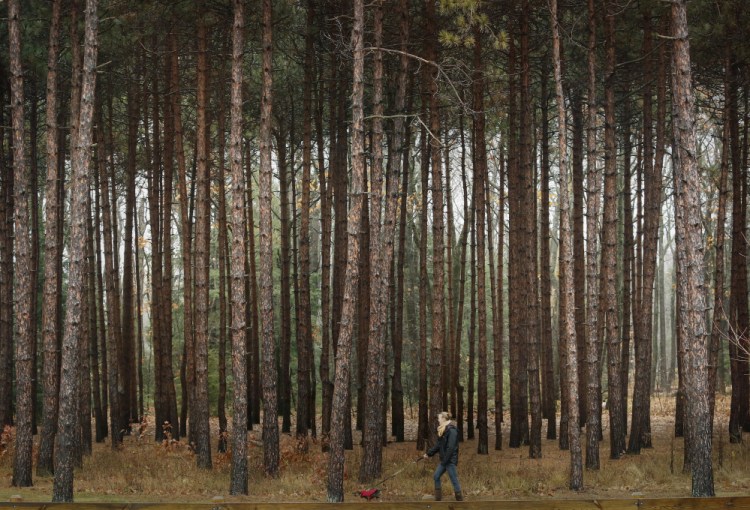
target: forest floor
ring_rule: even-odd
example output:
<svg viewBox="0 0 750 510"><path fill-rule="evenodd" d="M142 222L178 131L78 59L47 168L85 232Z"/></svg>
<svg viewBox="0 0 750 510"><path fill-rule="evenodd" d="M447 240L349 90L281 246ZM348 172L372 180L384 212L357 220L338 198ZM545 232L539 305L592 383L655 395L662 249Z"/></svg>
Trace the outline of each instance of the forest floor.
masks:
<svg viewBox="0 0 750 510"><path fill-rule="evenodd" d="M215 453L218 429L212 438L213 470L207 471L196 469L193 453L182 442L168 446L153 442L153 422L139 436L127 436L120 451L113 453L108 443L95 444L93 455L84 460L84 466L75 474L75 497L77 502L211 502L215 497L227 502L325 502L327 454L321 453L319 444L311 443L307 452L299 452L297 441L291 436L282 434L280 478L267 480L262 473L262 452L259 429L249 432L250 495L243 497L228 496L231 455ZM600 446L601 469L597 472L584 470L584 491L576 492L568 490L569 452L559 450L557 441L543 439L543 459L528 459L528 448L512 449L507 447L509 421L507 414L503 428L503 451L494 451L494 422L490 420L490 454L481 456L476 453L476 438L461 443L458 473L466 500L571 499L654 497L690 497L690 476L682 473L683 440L673 438L674 397L656 394L652 399L652 447L638 455L626 455L617 460L609 460L608 419L605 412L604 440ZM432 498L432 474L437 461L413 462L419 455L413 440L416 433L416 409L413 415L407 409L407 443L389 443L383 451L383 478L403 469L397 476L378 486L383 501L412 501ZM747 495L750 491L750 447L747 443L729 444L726 431L729 412L729 397L718 398L713 450L716 493L720 496ZM25 501L50 501L53 479L34 476L34 487L21 489L11 486L13 449L6 432L6 450L0 442L0 502L9 500L11 495L21 495ZM362 448L346 452L345 499L350 502L359 499L352 493L375 486L357 482ZM446 475L443 484L445 499L453 499L453 492ZM360 437L355 432L355 445Z"/></svg>

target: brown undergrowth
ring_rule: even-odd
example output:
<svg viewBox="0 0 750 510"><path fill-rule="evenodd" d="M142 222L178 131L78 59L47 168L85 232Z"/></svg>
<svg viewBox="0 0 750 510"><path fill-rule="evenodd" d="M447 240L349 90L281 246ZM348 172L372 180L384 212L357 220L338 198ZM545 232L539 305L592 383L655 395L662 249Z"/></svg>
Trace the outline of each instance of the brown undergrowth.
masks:
<svg viewBox="0 0 750 510"><path fill-rule="evenodd" d="M178 502L207 502L218 496L229 502L282 502L325 501L327 454L321 452L320 444L310 439L306 446L289 435L281 435L281 477L271 480L263 476L260 430L248 432L248 456L250 472L250 496L232 497L228 495L231 453L213 453L213 470L198 470L191 448L183 441L153 442L153 423L148 423L137 433L126 437L121 448L114 453L108 443L95 445L93 454L75 474L75 501ZM557 441L543 440L543 459L529 460L527 448L507 449L507 415L503 430L505 442L503 451L493 451L494 432L490 433L490 455L476 455L476 439L462 442L458 472L466 498L476 500L501 499L680 497L690 496L690 476L682 473L683 440L673 438L674 397L655 395L653 399L652 418L653 448L646 449L639 455L626 455L616 460L610 460L606 412L603 442L600 447L601 468L598 472L584 471L584 490L578 493L567 490L569 453L559 450ZM413 442L391 443L383 451L383 477L400 472L383 484L362 484L357 481L361 452L359 446L347 452L345 498L350 501L356 500L355 491L378 486L381 490L381 499L389 501L421 500L431 494L434 460L415 462L419 454ZM719 397L714 437L714 464L717 495L746 495L750 489L750 449L744 444L729 444L727 437L728 397ZM11 487L13 450L11 430L5 430L0 441L0 501L8 501L11 494L20 494L26 501L50 501L53 479L34 476L34 487L22 489ZM447 500L453 496L449 481L444 477L444 493ZM407 423L407 436L414 436L415 423ZM215 450L219 426L214 422L213 446Z"/></svg>

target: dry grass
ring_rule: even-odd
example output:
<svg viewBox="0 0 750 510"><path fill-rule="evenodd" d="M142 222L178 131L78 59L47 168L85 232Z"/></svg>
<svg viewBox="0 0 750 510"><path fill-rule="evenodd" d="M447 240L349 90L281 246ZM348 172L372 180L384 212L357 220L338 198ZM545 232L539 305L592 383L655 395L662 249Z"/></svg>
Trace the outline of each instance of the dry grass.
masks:
<svg viewBox="0 0 750 510"><path fill-rule="evenodd" d="M301 452L296 441L291 436L281 436L281 475L279 479L266 479L262 473L262 449L256 445L261 436L258 430L249 432L250 497L237 498L228 496L230 454L213 454L214 468L210 471L197 470L191 450L181 443L167 447L152 442L153 428L147 427L142 438L128 436L119 452L112 452L108 444L95 445L93 456L85 459L83 468L76 473L75 487L76 501L179 502L206 502L220 495L228 502L293 501L324 501L327 459L317 444L311 443L308 452ZM569 454L558 449L557 442L544 440L542 460L529 460L527 448L493 451L487 456L476 455L476 439L461 444L459 475L467 500L496 499L597 498L690 496L690 476L682 474L682 439L672 439L674 403L672 398L656 395L653 400L652 426L654 447L637 456L628 455L618 460L609 460L608 429L604 430L605 441L601 445L601 471L584 473L585 489L578 494L567 490ZM397 476L379 486L382 499L390 501L424 499L431 493L433 461L414 463L418 453L413 442L393 443L384 449L383 477L403 469ZM745 444L728 444L727 437L728 398L718 401L714 448L716 492L720 495L745 495L750 489L750 451ZM10 486L12 471L12 437L6 432L0 444L0 501L7 500L11 494L21 494L25 500L50 500L53 479L34 477L34 488L20 489ZM347 500L355 500L354 491L373 487L356 481L362 452L358 447L347 453L345 490ZM445 476L444 489L447 498L453 498L450 483ZM506 443L508 430L504 428Z"/></svg>

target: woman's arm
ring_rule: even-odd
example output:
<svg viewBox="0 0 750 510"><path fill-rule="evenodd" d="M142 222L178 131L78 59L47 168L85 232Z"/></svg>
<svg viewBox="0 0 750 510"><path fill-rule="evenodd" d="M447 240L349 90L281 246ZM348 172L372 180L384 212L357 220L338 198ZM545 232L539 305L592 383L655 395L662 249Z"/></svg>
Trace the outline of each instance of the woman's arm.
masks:
<svg viewBox="0 0 750 510"><path fill-rule="evenodd" d="M448 465L450 463L453 456L456 451L457 445L457 440L458 436L457 429L451 427L447 432L446 444L446 452L445 456L442 460L444 465Z"/></svg>

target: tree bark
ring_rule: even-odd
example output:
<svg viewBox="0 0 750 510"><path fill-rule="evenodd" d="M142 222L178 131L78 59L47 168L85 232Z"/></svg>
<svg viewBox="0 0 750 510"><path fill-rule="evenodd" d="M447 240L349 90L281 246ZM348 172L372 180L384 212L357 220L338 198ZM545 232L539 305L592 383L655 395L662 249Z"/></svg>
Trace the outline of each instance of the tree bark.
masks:
<svg viewBox="0 0 750 510"><path fill-rule="evenodd" d="M650 429L650 389L653 336L653 320L654 286L656 271L662 189L662 171L664 156L665 93L664 88L664 76L660 68L657 76L658 92L657 97L656 146L655 157L652 148L651 88L648 84L644 85L644 147L643 156L644 192L643 252L640 289L639 308L634 315L637 319L635 326L636 365L635 369L633 403L633 412L631 420L631 433L628 449L628 453L640 453L640 448L651 446ZM644 16L644 55L650 55L653 48L649 11ZM647 77L653 74L650 57L646 64Z"/></svg>
<svg viewBox="0 0 750 510"><path fill-rule="evenodd" d="M161 377L159 383L162 392L163 416L164 420L156 420L156 434L163 439L163 422L168 421L172 436L176 438L180 438L179 421L177 410L177 401L172 362L173 347L172 308L172 286L173 272L172 253L173 249L172 232L172 223L175 164L178 154L176 131L176 117L171 99L163 102L164 118L164 179L161 210L160 231L162 236L161 245L163 256L162 281L159 289L161 309L161 345L163 356L159 361ZM164 62L165 83L167 84L170 95L179 93L177 84L172 82L172 57L170 54Z"/></svg>
<svg viewBox="0 0 750 510"><path fill-rule="evenodd" d="M197 23L197 39L198 43L197 66L196 173L196 227L195 250L195 349L194 409L191 415L190 429L195 448L197 466L201 469L212 469L210 441L208 389L208 340L210 233L210 173L208 159L208 123L206 109L208 105L208 79L207 28L205 19L202 14Z"/></svg>
<svg viewBox="0 0 750 510"><path fill-rule="evenodd" d="M120 394L123 423L130 434L130 424L137 419L137 399L134 403L135 392L134 377L135 368L134 301L134 263L133 256L135 251L133 235L135 213L135 193L136 179L138 122L142 101L143 103L144 119L147 118L147 95L140 96L134 85L129 88L127 102L128 129L127 133L127 151L124 180L125 186L125 230L123 236L122 309L122 325L120 357L120 365L122 380ZM158 110L153 119L153 157L155 166L160 170L161 146L159 135ZM133 71L135 80L139 80L141 71L137 66ZM153 101L158 102L156 93ZM158 222L158 215L154 219Z"/></svg>
<svg viewBox="0 0 750 510"><path fill-rule="evenodd" d="M680 326L686 346L684 363L685 373L687 439L691 444L692 497L714 496L714 487L711 455L712 447L711 420L708 391L709 338L705 330L705 291L703 257L703 237L700 208L700 181L696 158L697 148L695 131L694 102L690 64L690 48L685 0L676 0L672 5L673 69L672 79L673 125L677 149L675 165L675 212L677 237L676 243L681 272L677 287L677 293L680 298Z"/></svg>
<svg viewBox="0 0 750 510"><path fill-rule="evenodd" d="M478 354L477 415L477 426L479 433L477 444L477 454L488 454L487 393L487 327L485 282L486 278L485 228L487 211L485 205L485 182L487 178L484 103L484 70L482 64L482 47L478 29L475 29L475 41L473 49L473 72L472 107L474 111L472 149L474 157L474 195L473 200L475 211L477 270Z"/></svg>
<svg viewBox="0 0 750 510"><path fill-rule="evenodd" d="M287 154L287 137L283 126L279 126L276 138L277 142L278 166L280 193L279 205L280 227L280 299L281 313L279 347L278 413L282 416L282 433L289 433L291 429L291 379L290 368L292 324L291 313L291 233L289 188L290 184Z"/></svg>
<svg viewBox="0 0 750 510"><path fill-rule="evenodd" d="M509 342L510 413L511 425L509 441L509 447L516 448L527 443L529 431L528 418L528 375L526 371L527 358L523 346L524 333L522 327L521 316L529 311L522 309L523 295L525 283L520 280L523 276L522 264L527 262L521 254L522 247L526 246L525 235L523 228L526 213L522 197L523 176L519 158L517 84L517 51L515 42L510 40L508 70L509 76L508 97L510 102L508 115L509 133L509 160L508 183L509 211L509 245L520 247L510 251L508 264Z"/></svg>
<svg viewBox="0 0 750 510"><path fill-rule="evenodd" d="M541 136L540 201L540 345L542 393L542 418L547 420L547 439L553 440L557 439L556 426L556 396L554 380L552 333L552 310L551 297L552 291L551 280L552 262L550 252L551 235L550 230L550 211L549 108L548 71L545 65L541 80ZM577 239L578 227L578 220L583 220L577 216L578 192L578 168L574 162L573 168L574 190L574 250L578 249ZM573 102L573 118L581 117L579 105ZM574 134L583 130L574 128ZM574 277L576 288L579 281ZM579 259L575 256L576 267ZM583 350L579 348L579 358ZM579 171L582 175L582 163ZM576 336L580 345L580 336ZM576 154L574 141L574 154ZM579 391L579 396L584 392Z"/></svg>
<svg viewBox="0 0 750 510"><path fill-rule="evenodd" d="M278 408L276 354L274 331L272 260L273 260L271 207L272 203L271 131L272 117L271 113L273 100L272 93L272 6L270 0L263 0L262 5L263 26L262 41L263 48L260 141L260 180L259 184L260 218L260 252L261 266L260 285L262 357L264 471L266 476L274 478L278 476L279 466L279 435L277 418Z"/></svg>
<svg viewBox="0 0 750 510"><path fill-rule="evenodd" d="M100 253L95 251L95 238L93 217L98 219L98 205L93 204L89 194L88 206L89 214L87 218L87 252L88 264L86 269L89 301L89 335L90 341L89 352L82 355L89 355L92 379L91 386L93 397L95 424L95 435L94 440L98 443L103 442L107 427L106 418L106 410L103 406L101 386L101 378L99 364L100 358L98 341L103 331L99 329L99 318L103 311L98 302L99 289L97 282L97 259Z"/></svg>
<svg viewBox="0 0 750 510"><path fill-rule="evenodd" d="M431 174L432 178L432 238L433 256L432 313L432 330L430 364L431 369L429 415L429 433L433 443L437 440L437 414L443 410L442 365L445 332L444 279L444 237L443 200L440 139L440 115L438 101L437 66L430 65L427 73L429 97ZM437 31L435 15L435 0L429 0L426 5L426 26L427 34L426 57L431 62L437 63Z"/></svg>
<svg viewBox="0 0 750 510"><path fill-rule="evenodd" d="M13 286L14 305L13 310L17 332L15 359L16 389L16 434L12 486L25 487L32 485L32 425L33 417L32 394L33 362L32 307L31 268L32 250L31 252L29 195L35 191L30 189L30 177L25 154L24 101L23 76L21 57L20 6L18 0L8 0L9 55L10 63L12 142L13 146L14 212L13 253L15 261L15 278Z"/></svg>
<svg viewBox="0 0 750 510"><path fill-rule="evenodd" d="M728 184L729 162L729 136L730 138L728 109L729 103L725 100L723 115L722 144L720 165L720 174L718 184L718 200L716 224L714 237L715 241L714 264L714 287L712 325L710 341L709 388L710 393L709 398L710 415L714 417L717 385L717 366L720 362L719 353L722 335L726 333L728 317L725 308L724 294L725 290L725 255L727 203L729 192ZM730 81L730 57L725 59L725 79L724 83L725 99L729 93Z"/></svg>
<svg viewBox="0 0 750 510"><path fill-rule="evenodd" d="M58 93L57 62L59 52L60 22L61 0L54 0L52 4L52 14L49 38L46 102L46 169L47 173L45 195L45 245L43 303L42 310L43 382L42 432L40 439L37 461L37 476L47 476L53 473L53 459L54 437L57 426L57 420L59 385L59 367L57 357L60 336L58 327L61 296L58 290L59 284L58 261L62 256L62 246L57 244L58 234L58 219L62 211L57 199L64 179L59 175L58 144L59 131L57 123L58 111Z"/></svg>
<svg viewBox="0 0 750 510"><path fill-rule="evenodd" d="M250 301L250 315L248 320L251 326L251 331L249 337L248 374L248 398L249 402L248 419L248 430L252 430L252 424L260 424L261 395L262 391L261 382L260 309L260 297L258 283L255 242L255 229L252 178L248 177L246 181L247 185L247 227L248 231L247 238L248 282ZM252 174L250 166L251 157L248 142L246 158L248 176Z"/></svg>
<svg viewBox="0 0 750 510"><path fill-rule="evenodd" d="M467 182L466 165L466 159L467 155L463 114L459 118L459 130L461 142L461 172L463 203L463 226L459 241L460 248L458 297L454 337L454 379L452 383L455 387L457 402L457 411L456 418L459 438L462 442L465 436L464 429L464 388L461 384L460 371L462 352L466 279L466 268L469 234L473 227L473 207L470 207ZM497 404L498 397L502 400L502 391L497 390L498 380L502 385L502 379L497 376L498 372L496 364L496 392L495 396L496 406L496 417L498 407L502 418L502 403ZM502 441L500 425L496 424L496 441L495 448L498 449L498 441ZM495 361L497 361L498 346L497 333L495 331ZM502 283L502 279L498 277L498 283ZM498 270L503 270L500 263ZM502 224L502 213L499 220ZM501 236L504 229L500 229ZM502 249L498 252L502 254Z"/></svg>
<svg viewBox="0 0 750 510"><path fill-rule="evenodd" d="M188 412L192 409L194 378L194 317L193 280L192 257L193 259L192 224L191 215L189 211L189 199L187 183L187 168L185 158L179 82L179 60L177 34L171 30L169 35L170 51L170 63L171 69L170 80L171 113L174 120L174 139L178 173L178 191L180 226L180 234L183 276L183 329L184 333L183 344L184 354L181 369L181 406L179 428L177 422L173 423L173 429L181 437L187 436L187 422Z"/></svg>
<svg viewBox="0 0 750 510"><path fill-rule="evenodd" d="M747 258L748 252L746 212L747 172L742 160L737 91L739 84L739 65L734 58L728 66L730 85L726 99L728 103L728 119L730 134L730 155L732 171L732 235L730 313L732 318L732 328L735 337L730 344L730 352L732 379L732 391L729 426L730 442L741 442L741 432L747 429L745 425L750 408L750 381L746 375L750 369L750 362L744 354L750 346L750 340L747 333L750 326L750 317L748 313L748 295Z"/></svg>
<svg viewBox="0 0 750 510"><path fill-rule="evenodd" d="M55 473L52 502L73 502L73 450L76 442L75 437L78 433L78 388L80 373L79 337L83 327L81 309L85 293L85 253L87 196L89 192L89 169L95 94L98 24L96 0L86 0L84 51L81 86L81 100L77 134L74 145L72 164L71 245L68 278L68 294L66 302L66 314L62 348L60 395L57 437L57 451L54 465Z"/></svg>
<svg viewBox="0 0 750 510"><path fill-rule="evenodd" d="M216 179L218 186L218 215L217 254L219 265L219 322L218 329L219 351L218 355L219 389L217 404L217 412L219 420L219 435L217 443L217 452L226 453L228 436L227 428L226 403L227 384L226 373L227 338L228 334L227 302L231 299L231 283L227 275L230 270L229 252L227 228L227 205L225 177L226 172L224 155L226 151L225 135L226 131L226 114L225 95L221 94L217 126L219 137L219 171Z"/></svg>
<svg viewBox="0 0 750 510"><path fill-rule="evenodd" d="M397 442L404 442L404 409L402 375L403 337L404 297L404 271L406 243L406 221L409 178L409 158L411 142L411 134L410 125L400 116L394 120L394 172L401 175L401 191L399 205L399 234L398 257L395 267L396 288L394 313L396 317L394 331L392 335L393 365L394 365L391 385L392 391L392 404L391 413L392 433ZM405 104L409 67L409 59L407 55L410 28L408 4L407 0L399 0L399 40L402 53L399 62L399 73L397 79L397 93L395 103L396 115L408 113Z"/></svg>
<svg viewBox="0 0 750 510"><path fill-rule="evenodd" d="M469 313L470 315L468 337L469 351L468 356L467 393L467 437L469 440L474 439L475 435L474 400L475 402L475 359L476 343L477 309L477 256L476 227L476 211L474 190L472 190L472 200L470 218L471 223L470 244L470 287L469 291L470 299ZM476 182L472 184L476 187Z"/></svg>
<svg viewBox="0 0 750 510"><path fill-rule="evenodd" d="M605 73L605 170L603 225L601 268L602 274L602 307L604 314L606 333L608 368L608 406L610 425L610 458L615 459L620 457L625 449L625 429L622 420L623 415L622 386L620 367L621 363L621 339L618 334L617 305L616 294L617 202L616 146L615 133L615 104L614 83L616 63L615 48L615 6L610 0L607 4L607 13L605 17L606 52Z"/></svg>
<svg viewBox="0 0 750 510"><path fill-rule="evenodd" d="M233 408L231 438L232 458L230 480L230 495L248 494L247 423L248 402L247 395L246 326L245 243L245 222L244 211L245 201L244 176L242 162L242 100L244 29L244 0L233 0L231 88L230 117L230 139L229 154L231 170L231 223L233 232L231 246L231 314L233 397Z"/></svg>
<svg viewBox="0 0 750 510"><path fill-rule="evenodd" d="M429 281L427 271L427 232L429 168L429 145L427 141L427 128L422 124L420 135L420 150L421 158L420 163L421 191L419 243L419 308L418 312L419 334L419 373L417 450L423 450L430 438L429 433L427 374L427 298ZM424 117L426 113L426 104L424 90L426 85L422 83L423 94L421 112Z"/></svg>
<svg viewBox="0 0 750 510"><path fill-rule="evenodd" d="M596 0L588 0L588 23L589 35L587 52L588 56L588 96L586 130L587 172L587 211L586 226L588 234L586 242L586 253L587 267L586 274L587 308L586 347L587 412L586 435L586 469L598 470L600 466L599 451L599 439L602 433L601 388L601 358L598 320L599 296L597 261L599 250L599 236L597 226L599 222L601 179L597 165L597 151L596 138L597 134L596 25Z"/></svg>
<svg viewBox="0 0 750 510"><path fill-rule="evenodd" d="M0 426L13 425L13 389L12 378L14 362L13 349L13 283L14 279L13 250L13 216L12 211L14 206L13 187L13 167L8 158L4 153L5 141L5 127L0 127L0 184L2 184L0 206L0 263L9 270L0 272L0 384ZM8 121L4 119L4 110L1 110L0 117L3 126L7 125ZM3 87L1 96L5 98L5 87Z"/></svg>
<svg viewBox="0 0 750 510"><path fill-rule="evenodd" d="M353 50L353 81L351 143L352 151L352 170L351 205L347 219L348 233L346 276L343 297L341 323L337 340L337 348L331 424L330 453L328 464L327 497L328 502L343 502L345 419L344 415L348 410L348 398L350 378L350 360L355 314L355 293L358 285L359 269L358 263L360 238L359 231L361 220L364 183L363 180L365 163L363 99L364 93L364 9L363 0L354 0L354 17L351 36L351 46Z"/></svg>
<svg viewBox="0 0 750 510"><path fill-rule="evenodd" d="M385 176L383 166L383 71L382 52L376 50L374 57L373 133L372 152L373 156L370 221L371 235L370 267L373 272L370 293L370 312L366 399L367 407L363 433L363 459L360 471L360 482L371 481L382 475L382 448L384 441L385 414L384 410L387 362L385 336L388 298L395 232L394 228L398 203L398 175L393 164L389 164ZM381 1L375 5L374 25L374 46L379 49L382 45L383 31L383 5ZM384 206L385 214L381 224L381 210Z"/></svg>
<svg viewBox="0 0 750 510"><path fill-rule="evenodd" d="M572 106L573 134L572 142L573 158L571 169L573 186L572 216L574 270L573 277L575 292L575 309L578 364L579 418L579 423L582 427L586 425L589 404L587 397L587 388L588 384L586 367L586 321L587 317L586 300L586 277L584 233L584 165L583 157L584 145L584 112L580 105L579 98L575 92L576 96Z"/></svg>
<svg viewBox="0 0 750 510"><path fill-rule="evenodd" d="M309 0L306 5L307 15L305 39L305 55L303 101L303 132L302 187L300 207L301 211L299 241L299 299L298 312L299 328L297 332L297 348L298 354L297 385L296 432L298 443L307 448L307 436L311 421L315 416L315 407L311 405L311 380L314 354L312 336L310 284L310 193L312 154L312 94L314 66L313 62L314 54L313 25L315 21L314 3Z"/></svg>
<svg viewBox="0 0 750 510"><path fill-rule="evenodd" d="M104 269L106 261L102 261L102 229L97 228L95 234L96 265L97 285L97 299L98 318L97 330L100 341L99 345L101 358L101 374L102 418L101 428L97 430L97 442L102 441L108 436L108 427L107 412L109 405L108 391L109 385L108 356L107 351L109 344L107 337L107 328L105 324L105 315L104 294L105 290ZM92 172L94 184L94 206L93 215L98 225L102 217L101 213L102 209L100 202L100 175L104 166L104 154L103 129L97 129L94 134L97 143L96 162L96 169ZM101 111L99 111L97 120L101 120Z"/></svg>
<svg viewBox="0 0 750 510"><path fill-rule="evenodd" d="M323 96L322 85L319 85L317 97L316 132L318 148L318 160L319 164L318 173L321 201L321 323L321 351L319 365L319 370L322 388L321 393L321 434L322 438L321 445L324 452L328 445L328 436L330 429L331 406L333 390L330 374L331 332L331 248L332 220L331 216L332 194L332 187L327 175L324 157L323 108ZM333 166L333 151L331 151L328 163L329 173ZM335 89L335 79L329 86L331 91ZM332 130L329 136L333 138L335 134ZM331 123L335 115L331 112ZM331 107L335 103L330 101Z"/></svg>
<svg viewBox="0 0 750 510"><path fill-rule="evenodd" d="M551 0L551 14L553 37L553 58L559 129L558 134L558 144L560 151L559 167L560 171L561 244L560 248L561 260L565 270L561 270L561 295L565 293L564 306L561 310L562 321L561 336L561 344L564 340L567 350L567 379L569 391L568 404L570 425L569 429L570 459L571 459L569 485L572 490L581 490L583 486L583 476L580 440L580 430L577 425L579 421L578 416L577 346L575 329L573 269L573 237L569 212L570 202L570 178L567 167L566 117L561 68L562 68L557 7L557 0Z"/></svg>
<svg viewBox="0 0 750 510"><path fill-rule="evenodd" d="M528 396L531 419L531 426L529 432L529 458L542 458L541 443L542 413L539 368L539 326L537 246L536 209L537 192L533 149L532 102L530 83L529 13L530 9L528 0L523 0L521 22L521 86L520 97L522 108L522 116L520 130L521 143L520 160L523 183L524 217L524 248L526 254L522 265L525 279L522 283L526 300L523 305L525 309L523 317L528 356L525 368L528 373Z"/></svg>
<svg viewBox="0 0 750 510"><path fill-rule="evenodd" d="M621 315L620 322L621 354L620 377L622 382L621 387L622 414L621 418L624 429L624 434L627 434L627 402L630 370L631 334L633 328L633 299L634 247L633 210L631 196L631 157L632 151L631 128L631 105L628 99L622 99L622 142L623 148L622 175L622 205L617 207L622 211L622 257L620 270L621 278L620 288L621 296L620 301ZM650 375L644 379L650 382Z"/></svg>

